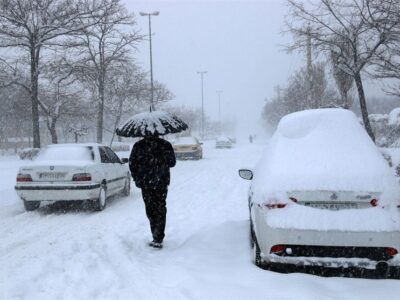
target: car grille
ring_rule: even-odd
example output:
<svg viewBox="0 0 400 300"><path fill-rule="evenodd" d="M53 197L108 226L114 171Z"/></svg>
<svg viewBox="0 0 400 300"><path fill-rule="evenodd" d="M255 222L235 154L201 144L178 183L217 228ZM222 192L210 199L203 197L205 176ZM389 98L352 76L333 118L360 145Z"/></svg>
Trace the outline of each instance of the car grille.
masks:
<svg viewBox="0 0 400 300"><path fill-rule="evenodd" d="M385 248L381 247L354 247L332 246L315 246L293 245L283 245L287 248L291 249L290 255L285 251L278 253L273 253L278 256L299 257L321 257L344 258L366 258L372 260L379 261L383 260L385 261L390 259L394 257L386 255Z"/></svg>

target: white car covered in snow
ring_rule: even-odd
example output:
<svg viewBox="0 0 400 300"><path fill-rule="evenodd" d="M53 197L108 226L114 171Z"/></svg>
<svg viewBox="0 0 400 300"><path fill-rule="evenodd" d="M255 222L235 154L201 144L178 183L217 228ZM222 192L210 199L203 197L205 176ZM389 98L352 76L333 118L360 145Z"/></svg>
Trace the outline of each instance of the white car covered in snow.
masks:
<svg viewBox="0 0 400 300"><path fill-rule="evenodd" d="M24 203L25 209L29 211L39 208L41 202L88 200L92 200L96 210L103 210L106 205L106 201L107 197L119 193L128 196L130 192L130 174L127 164L126 166L127 159L120 159L109 147L94 143L92 144L66 144L50 145L41 150L37 158L30 164L19 168L16 181L15 190Z"/></svg>
<svg viewBox="0 0 400 300"><path fill-rule="evenodd" d="M368 269L375 273L399 277L400 256L398 252L400 248L400 234L399 191L393 175L386 162L353 113L342 109L318 109L290 114L282 118L260 162L254 170L243 169L239 171L241 178L252 180L249 192L249 199L251 237L254 248L254 260L256 265L264 267L280 267L284 270L299 270L317 266L326 268L336 268L364 272Z"/></svg>
<svg viewBox="0 0 400 300"><path fill-rule="evenodd" d="M225 136L221 136L216 139L216 148L220 148L218 149L225 148L232 148L232 140Z"/></svg>

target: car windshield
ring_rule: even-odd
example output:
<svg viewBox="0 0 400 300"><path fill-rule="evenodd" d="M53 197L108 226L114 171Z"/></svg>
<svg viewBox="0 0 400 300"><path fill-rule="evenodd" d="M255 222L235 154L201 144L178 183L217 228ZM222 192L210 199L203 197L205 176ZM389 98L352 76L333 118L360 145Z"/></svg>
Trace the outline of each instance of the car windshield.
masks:
<svg viewBox="0 0 400 300"><path fill-rule="evenodd" d="M51 146L46 148L41 151L35 161L89 161L93 161L93 152L91 147L85 146L77 146L58 146L57 147Z"/></svg>
<svg viewBox="0 0 400 300"><path fill-rule="evenodd" d="M217 140L217 142L230 142L229 138L225 137L218 137Z"/></svg>
<svg viewBox="0 0 400 300"><path fill-rule="evenodd" d="M195 138L191 137L181 137L177 139L174 143L176 145L184 145L193 144L197 144L197 142Z"/></svg>

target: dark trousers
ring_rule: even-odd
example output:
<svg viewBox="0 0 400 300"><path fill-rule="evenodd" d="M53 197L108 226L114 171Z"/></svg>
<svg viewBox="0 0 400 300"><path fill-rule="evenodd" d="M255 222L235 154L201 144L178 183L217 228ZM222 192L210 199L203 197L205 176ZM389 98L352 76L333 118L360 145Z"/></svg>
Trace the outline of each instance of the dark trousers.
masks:
<svg viewBox="0 0 400 300"><path fill-rule="evenodd" d="M154 241L160 243L163 241L165 235L166 217L167 210L166 205L166 200L168 189L167 185L166 187L152 188L142 188L142 195L145 205L147 217L148 217L153 238Z"/></svg>

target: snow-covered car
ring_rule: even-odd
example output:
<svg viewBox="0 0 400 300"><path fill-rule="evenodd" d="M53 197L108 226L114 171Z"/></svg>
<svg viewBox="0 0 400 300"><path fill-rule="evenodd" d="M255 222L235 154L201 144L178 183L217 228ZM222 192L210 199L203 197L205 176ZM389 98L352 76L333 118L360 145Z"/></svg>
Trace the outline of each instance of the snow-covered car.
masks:
<svg viewBox="0 0 400 300"><path fill-rule="evenodd" d="M203 158L203 154L202 143L199 142L197 138L190 136L186 136L188 137L178 137L173 143L173 148L177 159L201 159Z"/></svg>
<svg viewBox="0 0 400 300"><path fill-rule="evenodd" d="M400 228L399 191L395 178L382 155L361 126L353 112L341 109L318 109L290 114L282 118L260 162L253 171L248 169L239 170L240 177L251 181L248 197L250 214L250 228L255 264L262 267L281 267L285 270L316 267L348 269L363 272L367 269L374 273L399 277L400 256L398 252L400 248Z"/></svg>
<svg viewBox="0 0 400 300"><path fill-rule="evenodd" d="M41 150L36 159L30 164L20 167L16 180L15 190L23 202L26 210L31 211L39 208L41 202L89 200L93 201L95 210L103 210L106 205L106 201L109 196L120 193L126 196L130 195L130 173L126 163L129 159L120 159L109 147L94 143L92 144L66 144L50 145Z"/></svg>
<svg viewBox="0 0 400 300"><path fill-rule="evenodd" d="M224 136L221 136L216 139L216 148L231 148L232 146L232 142L229 138Z"/></svg>

